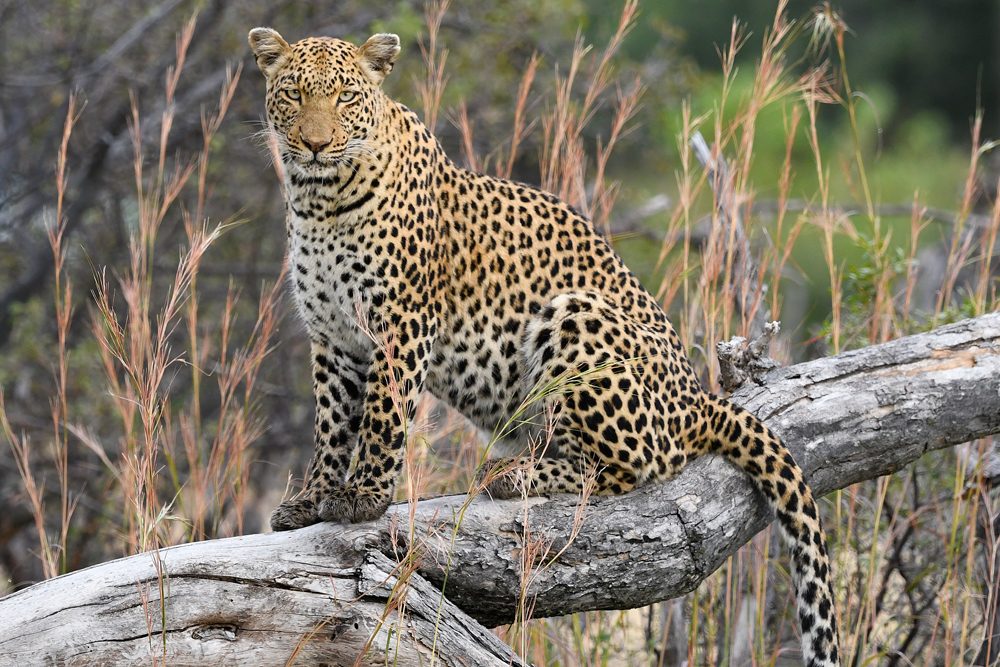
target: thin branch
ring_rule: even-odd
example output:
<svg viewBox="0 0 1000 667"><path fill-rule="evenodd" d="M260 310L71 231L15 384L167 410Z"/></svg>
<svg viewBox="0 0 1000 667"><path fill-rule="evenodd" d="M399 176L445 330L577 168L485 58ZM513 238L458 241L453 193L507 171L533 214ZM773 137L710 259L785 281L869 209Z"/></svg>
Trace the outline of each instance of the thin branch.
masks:
<svg viewBox="0 0 1000 667"><path fill-rule="evenodd" d="M765 297L767 286L760 281L758 268L752 252L742 219L733 181L728 165L720 149L711 150L700 131L696 131L691 136L690 143L696 157L707 171L715 200L716 215L722 229L727 232L733 247L725 248L727 253L732 259L732 268L729 278L737 297L736 301L742 314L747 320L749 333L754 336L762 332L771 315Z"/></svg>

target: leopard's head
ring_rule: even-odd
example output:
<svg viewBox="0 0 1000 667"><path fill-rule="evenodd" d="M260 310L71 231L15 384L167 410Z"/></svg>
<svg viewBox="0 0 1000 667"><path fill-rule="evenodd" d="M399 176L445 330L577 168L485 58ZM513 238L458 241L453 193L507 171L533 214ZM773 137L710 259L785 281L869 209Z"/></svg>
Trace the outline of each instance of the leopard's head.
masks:
<svg viewBox="0 0 1000 667"><path fill-rule="evenodd" d="M286 166L306 174L317 174L362 160L371 154L387 100L381 88L381 83L391 70L400 50L399 39L395 34L380 33L373 36L360 46L329 37L307 38L290 45L275 31L269 28L254 28L248 35L249 43L267 83L266 104L269 127L277 140L282 159Z"/></svg>

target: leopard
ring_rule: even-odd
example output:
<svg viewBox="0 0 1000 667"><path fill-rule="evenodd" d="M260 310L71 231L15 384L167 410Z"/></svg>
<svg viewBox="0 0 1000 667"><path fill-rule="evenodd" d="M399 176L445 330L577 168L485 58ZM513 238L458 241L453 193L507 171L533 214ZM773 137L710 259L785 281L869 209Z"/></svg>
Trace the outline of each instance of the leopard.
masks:
<svg viewBox="0 0 1000 667"><path fill-rule="evenodd" d="M539 188L470 171L453 162L418 115L382 90L401 50L399 36L379 32L360 45L328 36L308 37L291 44L272 28L251 29L248 42L266 83L266 125L283 170L289 281L310 342L315 409L314 450L301 492L276 507L269 522L276 532L322 522L366 522L386 513L405 460L407 436L421 394L426 390L487 432L515 419L533 399L549 422L541 451L531 429L509 429L480 473L485 489L494 499L575 493L624 494L642 485L669 480L702 454L718 454L745 472L772 509L790 551L804 664L814 667L841 665L829 560L817 504L803 472L779 437L751 412L704 390L666 313L590 220L569 204Z"/></svg>

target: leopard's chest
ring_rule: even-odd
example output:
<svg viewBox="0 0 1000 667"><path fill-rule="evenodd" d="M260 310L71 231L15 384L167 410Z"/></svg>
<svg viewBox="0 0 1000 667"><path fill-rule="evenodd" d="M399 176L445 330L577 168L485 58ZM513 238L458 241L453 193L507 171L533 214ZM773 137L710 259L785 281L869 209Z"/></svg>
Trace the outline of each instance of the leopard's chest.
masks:
<svg viewBox="0 0 1000 667"><path fill-rule="evenodd" d="M373 296L378 293L381 286L372 252L349 226L333 224L324 220L301 218L292 215L289 221L289 276L298 310L312 337L332 341L355 349L366 348L370 341L359 324L370 310Z"/></svg>

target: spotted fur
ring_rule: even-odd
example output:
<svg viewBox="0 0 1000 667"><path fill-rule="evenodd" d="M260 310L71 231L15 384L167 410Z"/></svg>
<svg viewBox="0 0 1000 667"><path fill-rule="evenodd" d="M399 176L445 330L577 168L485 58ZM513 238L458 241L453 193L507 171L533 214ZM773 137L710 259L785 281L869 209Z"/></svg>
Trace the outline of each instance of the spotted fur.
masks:
<svg viewBox="0 0 1000 667"><path fill-rule="evenodd" d="M542 458L527 456L528 428L515 431L504 443L513 457L501 461L487 488L494 497L580 491L587 474L595 475L597 493L622 494L646 482L668 480L699 455L716 452L746 471L773 508L792 552L805 663L812 666L839 665L835 619L825 542L814 498L791 454L764 424L744 410L703 391L664 312L588 220L556 197L528 186L468 172L452 163L416 114L386 96L379 87L399 53L398 37L378 33L360 47L334 38L309 38L290 46L273 30L257 27L248 38L267 81L267 113L286 171L287 225L293 292L311 338L316 409L315 452L303 492L276 508L270 522L277 531L324 521L365 521L384 514L404 459L405 430L420 392L427 389L488 431L507 421L535 387L560 384L558 415Z"/></svg>

